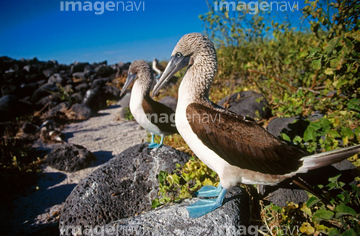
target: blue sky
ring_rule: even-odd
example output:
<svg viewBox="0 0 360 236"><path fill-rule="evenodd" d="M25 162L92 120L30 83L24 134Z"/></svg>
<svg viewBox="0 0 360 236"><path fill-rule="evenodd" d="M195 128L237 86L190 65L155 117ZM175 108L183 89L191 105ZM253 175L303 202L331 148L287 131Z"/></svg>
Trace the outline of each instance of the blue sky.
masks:
<svg viewBox="0 0 360 236"><path fill-rule="evenodd" d="M60 63L68 64L76 61L93 63L107 60L109 64L131 61L139 59L151 60L155 58L162 60L168 60L173 48L182 35L192 32L204 32L203 22L197 17L209 11L205 0L134 0L136 4L145 3L145 7L141 6L139 10L127 11L122 9L111 11L106 10L100 15L100 10L96 11L94 4L92 11L60 11L61 2L65 3L67 1L53 0L1 0L0 5L0 56L7 56L17 59L23 58L30 59L35 57L43 61L55 59ZM126 7L129 1L123 1ZM100 2L106 3L110 0L105 0ZM110 1L117 4L118 0ZM81 1L84 7L86 1Z"/></svg>

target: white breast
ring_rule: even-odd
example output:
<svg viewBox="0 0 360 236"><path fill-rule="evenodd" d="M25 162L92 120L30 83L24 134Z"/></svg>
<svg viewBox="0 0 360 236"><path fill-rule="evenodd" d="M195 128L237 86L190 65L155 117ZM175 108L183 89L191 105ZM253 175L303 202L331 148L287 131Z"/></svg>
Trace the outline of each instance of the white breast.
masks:
<svg viewBox="0 0 360 236"><path fill-rule="evenodd" d="M158 127L150 122L147 118L142 106L143 96L143 94L139 80L136 80L133 86L131 94L130 103L130 110L135 119L140 125L141 126L148 131L157 135L161 135L162 133Z"/></svg>
<svg viewBox="0 0 360 236"><path fill-rule="evenodd" d="M175 121L176 122L176 126L179 132L191 149L196 155L199 159L203 161L204 163L218 174L221 180L223 187L228 187L236 185L227 181L226 174L226 169L230 168L230 164L225 161L221 158L213 151L206 146L202 142L193 131L187 119L186 111L186 107L192 102L185 98L190 97L186 95L186 90L182 95L181 92L179 88L179 97L181 97L177 105Z"/></svg>

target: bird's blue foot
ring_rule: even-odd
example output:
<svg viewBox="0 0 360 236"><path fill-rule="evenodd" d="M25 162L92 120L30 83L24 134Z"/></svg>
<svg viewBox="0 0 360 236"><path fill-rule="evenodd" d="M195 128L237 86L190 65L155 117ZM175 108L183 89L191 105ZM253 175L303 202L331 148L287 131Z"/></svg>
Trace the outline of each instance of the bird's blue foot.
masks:
<svg viewBox="0 0 360 236"><path fill-rule="evenodd" d="M162 145L160 144L154 143L151 143L147 146L151 149L158 148Z"/></svg>
<svg viewBox="0 0 360 236"><path fill-rule="evenodd" d="M218 197L222 189L221 184L220 182L217 187L209 185L204 186L194 194L198 197Z"/></svg>
<svg viewBox="0 0 360 236"><path fill-rule="evenodd" d="M154 140L154 136L156 135L152 134L151 142L149 143L148 147L152 149L154 148L158 148L162 146L163 142L164 136L161 136L161 140L159 144L155 143Z"/></svg>
<svg viewBox="0 0 360 236"><path fill-rule="evenodd" d="M227 189L221 187L220 193L219 194L217 198L211 199L201 199L193 204L189 206L186 207L189 213L189 216L192 218L196 218L204 215L215 210L217 208L221 206L226 193Z"/></svg>

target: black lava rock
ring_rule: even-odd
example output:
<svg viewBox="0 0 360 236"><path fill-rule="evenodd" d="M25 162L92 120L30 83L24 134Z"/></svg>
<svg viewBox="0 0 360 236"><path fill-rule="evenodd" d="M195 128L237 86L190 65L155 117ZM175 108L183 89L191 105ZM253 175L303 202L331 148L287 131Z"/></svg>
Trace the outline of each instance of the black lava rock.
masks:
<svg viewBox="0 0 360 236"><path fill-rule="evenodd" d="M301 136L302 138L303 134L310 122L307 120L301 117L297 116L298 117L275 118L270 121L267 127L268 132L275 136L280 138L281 137L281 133L285 133L287 135L291 138L291 140L297 135Z"/></svg>
<svg viewBox="0 0 360 236"><path fill-rule="evenodd" d="M96 157L89 151L80 145L70 144L64 143L63 145L57 146L47 155L46 159L46 163L50 166L56 169L68 172L74 172L86 168L90 166L92 162L96 160Z"/></svg>
<svg viewBox="0 0 360 236"><path fill-rule="evenodd" d="M31 98L31 101L35 103L41 99L42 98L46 96L50 95L55 92L59 92L57 91L59 90L55 83L52 84L46 83L34 91L34 93Z"/></svg>
<svg viewBox="0 0 360 236"><path fill-rule="evenodd" d="M109 77L113 72L114 74L114 70L109 66L103 65L101 65L95 68L96 75L97 75L103 78L105 77Z"/></svg>
<svg viewBox="0 0 360 236"><path fill-rule="evenodd" d="M107 104L106 105L106 100L103 95L102 89L98 88L99 89L91 89L87 91L84 97L82 104L88 107L95 113L101 109L102 109L106 108Z"/></svg>
<svg viewBox="0 0 360 236"><path fill-rule="evenodd" d="M248 195L245 190L239 187L235 187L228 190L225 196L223 205L212 212L198 218L189 218L186 207L199 199L194 198L192 199L186 199L179 203L172 204L132 217L115 221L108 224L104 227L102 232L95 231L97 228L89 229L96 233L104 233L101 235L175 235L179 236L198 235L225 235L229 236L236 235L252 235L249 227L250 213L249 200ZM266 227L261 229L266 233Z"/></svg>
<svg viewBox="0 0 360 236"><path fill-rule="evenodd" d="M78 72L83 72L85 68L85 67L89 65L88 63L81 63L77 62L72 65L71 64L70 73L71 74Z"/></svg>
<svg viewBox="0 0 360 236"><path fill-rule="evenodd" d="M78 104L74 104L66 113L68 119L73 120L86 120L90 118L92 114L92 112L90 108L82 104L76 103Z"/></svg>
<svg viewBox="0 0 360 236"><path fill-rule="evenodd" d="M63 84L64 80L60 74L58 73L54 73L56 74L52 74L48 80L49 85L50 84L52 83L59 84Z"/></svg>
<svg viewBox="0 0 360 236"><path fill-rule="evenodd" d="M176 163L184 164L189 159L189 155L164 145L158 149L149 149L147 143L143 143L129 148L100 167L77 185L66 200L60 218L60 231L66 228L89 227L100 226L122 218L126 218L142 212L151 210L151 203L158 195L158 175L160 171L172 172L176 167Z"/></svg>
<svg viewBox="0 0 360 236"><path fill-rule="evenodd" d="M11 95L6 95L0 98L0 120L3 121L10 120L19 116L23 116L31 113L34 109L32 105L21 101L16 98L15 96Z"/></svg>
<svg viewBox="0 0 360 236"><path fill-rule="evenodd" d="M218 104L219 105L241 116L246 116L252 118L269 118L271 115L271 111L268 103L263 95L253 91L242 91L244 92L239 92L226 97L221 100Z"/></svg>

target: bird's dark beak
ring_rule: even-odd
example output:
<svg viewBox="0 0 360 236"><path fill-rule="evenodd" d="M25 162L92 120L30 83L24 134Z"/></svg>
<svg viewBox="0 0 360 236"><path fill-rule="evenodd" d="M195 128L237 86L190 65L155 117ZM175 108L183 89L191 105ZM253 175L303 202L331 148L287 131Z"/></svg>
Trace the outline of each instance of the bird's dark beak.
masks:
<svg viewBox="0 0 360 236"><path fill-rule="evenodd" d="M181 69L187 66L188 66L190 60L190 56L182 56L180 57L172 56L163 73L161 77L156 84L153 89L152 96L155 96L164 85L171 79L173 75Z"/></svg>
<svg viewBox="0 0 360 236"><path fill-rule="evenodd" d="M128 75L128 76L123 87L121 91L120 96L121 97L132 82L137 78L137 74L131 74L133 73L129 74Z"/></svg>

